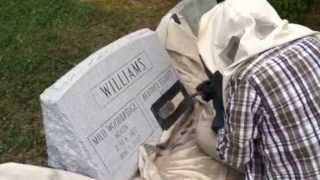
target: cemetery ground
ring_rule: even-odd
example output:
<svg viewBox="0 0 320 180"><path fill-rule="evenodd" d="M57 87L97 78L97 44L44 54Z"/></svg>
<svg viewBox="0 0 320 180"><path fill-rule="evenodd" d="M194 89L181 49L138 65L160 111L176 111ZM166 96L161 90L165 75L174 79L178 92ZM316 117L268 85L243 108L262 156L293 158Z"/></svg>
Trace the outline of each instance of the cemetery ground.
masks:
<svg viewBox="0 0 320 180"><path fill-rule="evenodd" d="M0 118L0 163L11 161L40 165L46 165L46 150L39 103L39 96L41 92L80 61L98 49L126 34L145 27L154 29L164 14L179 1L177 0L100 0L96 1L90 0L83 1L71 0L8 0L10 1L0 0ZM320 30L320 3L315 3L313 10L305 16L304 23L312 28Z"/></svg>
<svg viewBox="0 0 320 180"><path fill-rule="evenodd" d="M39 103L39 96L43 90L49 86L62 75L79 62L98 49L126 34L144 27L150 27L154 29L167 10L176 4L177 0L109 0L93 2L81 2L74 0L12 0L8 1L0 0L0 120L0 163L11 161L41 165L46 165L46 150Z"/></svg>

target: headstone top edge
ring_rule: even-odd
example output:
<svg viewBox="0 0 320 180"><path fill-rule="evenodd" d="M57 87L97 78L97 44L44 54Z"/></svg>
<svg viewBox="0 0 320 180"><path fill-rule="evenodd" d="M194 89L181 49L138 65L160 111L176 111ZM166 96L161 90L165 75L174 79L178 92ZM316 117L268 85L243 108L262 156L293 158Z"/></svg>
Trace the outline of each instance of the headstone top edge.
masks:
<svg viewBox="0 0 320 180"><path fill-rule="evenodd" d="M148 36L156 35L157 33L147 28L144 28L128 34L113 42L103 47L90 55L62 76L50 86L43 91L40 95L40 101L48 103L53 104L59 100L67 90L71 88L77 80L81 78L85 72L89 71L89 69L99 63L102 59L101 56L106 57L126 46L132 42Z"/></svg>

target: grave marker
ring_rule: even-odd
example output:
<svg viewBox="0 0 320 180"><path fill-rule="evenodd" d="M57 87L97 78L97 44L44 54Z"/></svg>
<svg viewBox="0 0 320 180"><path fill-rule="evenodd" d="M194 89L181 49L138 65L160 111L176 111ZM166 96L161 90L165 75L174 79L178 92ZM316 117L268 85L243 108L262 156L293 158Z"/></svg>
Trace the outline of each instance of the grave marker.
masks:
<svg viewBox="0 0 320 180"><path fill-rule="evenodd" d="M178 116L172 112L171 106L175 108L184 103L181 97L188 97L178 78L167 53L160 43L156 34L149 30L143 29L122 38L93 54L70 71L41 94L41 101L50 166L80 173L101 180L129 180L136 172L139 145L143 143L156 143L160 138L162 130L170 126ZM174 98L175 94L179 95L179 104L171 104L164 108L167 112L173 113L164 117L171 120L164 123L163 115L157 114L164 102Z"/></svg>

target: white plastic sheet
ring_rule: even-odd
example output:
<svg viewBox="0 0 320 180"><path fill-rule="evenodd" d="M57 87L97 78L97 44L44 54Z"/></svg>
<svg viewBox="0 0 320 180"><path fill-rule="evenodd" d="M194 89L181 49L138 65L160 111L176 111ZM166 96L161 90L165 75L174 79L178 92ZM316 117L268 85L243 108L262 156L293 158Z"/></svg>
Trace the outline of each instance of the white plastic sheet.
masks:
<svg viewBox="0 0 320 180"><path fill-rule="evenodd" d="M213 73L218 70L224 75L224 87L233 73L236 72L237 68L244 64L259 54L269 49L309 35L319 34L317 32L300 25L290 23L286 20L281 19L280 17L271 5L265 0L247 0L245 2L238 0L226 0L213 8L202 16L199 29L199 38L197 43L199 51L208 69Z"/></svg>

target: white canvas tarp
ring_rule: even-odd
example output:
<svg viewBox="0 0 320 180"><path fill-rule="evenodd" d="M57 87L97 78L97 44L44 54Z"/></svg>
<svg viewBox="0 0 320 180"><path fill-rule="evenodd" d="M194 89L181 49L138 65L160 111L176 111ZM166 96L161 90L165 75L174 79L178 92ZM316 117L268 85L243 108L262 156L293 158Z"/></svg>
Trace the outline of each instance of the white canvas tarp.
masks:
<svg viewBox="0 0 320 180"><path fill-rule="evenodd" d="M169 130L164 132L161 139L161 144L157 146L145 145L140 147L139 169L141 174L133 180L233 180L240 180L244 179L243 175L221 163L216 158L215 146L216 146L215 136L210 128L215 113L211 105L196 98L193 111L180 118ZM207 79L204 68L201 62L197 46L197 40L198 24L202 15L214 6L216 2L212 0L185 0L180 3L164 17L159 26L157 32L164 46L167 50L178 73L182 82L190 94L195 93L195 87L202 82ZM15 180L26 179L43 180L55 178L57 180L71 180L75 179L80 180L92 180L91 178L85 177L71 173L56 170L16 164L6 164L0 166L0 180Z"/></svg>
<svg viewBox="0 0 320 180"><path fill-rule="evenodd" d="M65 171L52 169L47 168L21 164L15 163L6 163L0 165L0 180L94 180L91 178L87 177L77 174Z"/></svg>
<svg viewBox="0 0 320 180"><path fill-rule="evenodd" d="M216 141L216 137L210 128L214 115L213 107L199 99L195 99L195 106L193 111L188 117L184 117L186 122L184 125L177 125L171 134L173 135L165 142L165 149L152 150L150 154L150 149L143 148L141 152L142 166L140 168L141 174L145 180L209 180L213 179L218 180L239 180L244 179L243 175L235 170L228 167L217 160L217 156L215 151ZM190 93L195 93L196 86L207 79L204 68L201 62L197 46L197 37L198 23L202 14L206 12L217 3L213 1L199 0L197 1L188 0L180 3L163 18L157 30L160 39L168 51L176 68L182 82Z"/></svg>

